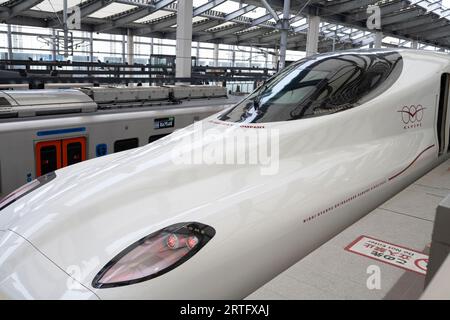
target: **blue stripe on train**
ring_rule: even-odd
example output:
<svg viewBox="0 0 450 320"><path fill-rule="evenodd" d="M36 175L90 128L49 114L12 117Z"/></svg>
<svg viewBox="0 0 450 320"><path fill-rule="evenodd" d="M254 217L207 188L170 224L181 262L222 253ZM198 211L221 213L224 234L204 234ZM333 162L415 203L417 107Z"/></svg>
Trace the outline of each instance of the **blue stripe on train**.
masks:
<svg viewBox="0 0 450 320"><path fill-rule="evenodd" d="M75 133L81 132L85 132L86 130L86 128L84 127L81 127L77 128L60 129L41 131L37 132L37 136L44 136L60 134Z"/></svg>

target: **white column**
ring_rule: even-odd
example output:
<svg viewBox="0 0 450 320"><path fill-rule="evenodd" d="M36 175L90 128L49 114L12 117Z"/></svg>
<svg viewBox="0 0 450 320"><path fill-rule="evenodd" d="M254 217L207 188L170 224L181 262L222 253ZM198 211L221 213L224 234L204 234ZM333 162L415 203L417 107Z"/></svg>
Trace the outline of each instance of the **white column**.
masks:
<svg viewBox="0 0 450 320"><path fill-rule="evenodd" d="M94 41L93 36L93 32L91 32L93 31L89 32L89 52L90 62L93 62L94 56L94 52L93 43Z"/></svg>
<svg viewBox="0 0 450 320"><path fill-rule="evenodd" d="M64 57L67 59L69 56L69 38L68 21L68 2L67 0L63 0L63 20L64 40Z"/></svg>
<svg viewBox="0 0 450 320"><path fill-rule="evenodd" d="M150 38L150 46L149 50L150 56L153 54L153 47L154 43L153 38Z"/></svg>
<svg viewBox="0 0 450 320"><path fill-rule="evenodd" d="M197 42L196 49L196 57L197 63L198 63L200 55L200 51L199 53L200 47L200 42Z"/></svg>
<svg viewBox="0 0 450 320"><path fill-rule="evenodd" d="M280 59L279 64L280 62L279 70L283 69L285 65L286 54L287 46L287 41L289 25L290 9L290 0L284 0L283 13L283 19L281 20L282 28L280 38Z"/></svg>
<svg viewBox="0 0 450 320"><path fill-rule="evenodd" d="M191 60L192 38L192 20L193 4L193 0L184 0L178 2L178 6L176 38L176 78L191 78Z"/></svg>
<svg viewBox="0 0 450 320"><path fill-rule="evenodd" d="M310 16L312 15L308 16L308 30L307 34L306 51L306 56L310 56L316 54L318 51L318 46L320 27L320 17L318 16Z"/></svg>
<svg viewBox="0 0 450 320"><path fill-rule="evenodd" d="M380 49L382 45L382 43L383 35L381 31L377 31L376 33L375 31L374 40L374 48L376 49Z"/></svg>
<svg viewBox="0 0 450 320"><path fill-rule="evenodd" d="M214 45L213 54L213 66L217 67L218 66L219 52L219 44L215 43Z"/></svg>
<svg viewBox="0 0 450 320"><path fill-rule="evenodd" d="M121 44L122 44L121 50L122 58L122 63L126 63L127 61L126 49L127 43L126 45L127 41L126 35L122 35L122 40ZM113 41L111 41L110 46L115 48L115 44ZM115 36L111 35L110 34L111 40L112 40ZM113 50L110 51L113 52Z"/></svg>
<svg viewBox="0 0 450 320"><path fill-rule="evenodd" d="M413 48L411 49L418 49L418 41L417 40L413 40L412 43L411 47Z"/></svg>
<svg viewBox="0 0 450 320"><path fill-rule="evenodd" d="M8 59L11 60L13 59L13 46L12 35L11 26L9 23L7 26L7 36L8 54Z"/></svg>
<svg viewBox="0 0 450 320"><path fill-rule="evenodd" d="M128 29L127 34L127 61L129 65L135 64L134 63L134 38L133 33L131 29Z"/></svg>
<svg viewBox="0 0 450 320"><path fill-rule="evenodd" d="M272 57L272 65L273 69L276 69L277 71L278 65L278 59L279 55L278 54L278 50L276 49L274 49Z"/></svg>
<svg viewBox="0 0 450 320"><path fill-rule="evenodd" d="M236 58L235 53L237 49L236 45L235 47L234 45L232 48L232 62L231 66L234 67L235 67L236 62L235 59Z"/></svg>

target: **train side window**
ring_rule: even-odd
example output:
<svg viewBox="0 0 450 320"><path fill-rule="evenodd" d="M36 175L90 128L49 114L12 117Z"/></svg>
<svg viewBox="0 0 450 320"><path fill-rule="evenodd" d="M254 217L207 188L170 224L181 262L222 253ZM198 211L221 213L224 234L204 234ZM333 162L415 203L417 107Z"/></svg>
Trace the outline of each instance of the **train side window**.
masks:
<svg viewBox="0 0 450 320"><path fill-rule="evenodd" d="M118 140L114 142L114 153L119 152L135 148L139 146L139 143L138 138L132 138L130 139Z"/></svg>
<svg viewBox="0 0 450 320"><path fill-rule="evenodd" d="M379 95L396 82L401 73L403 62L401 55L395 51L373 52L357 54L350 52L341 55L329 54L323 54L301 60L286 68L268 80L238 104L218 117L223 121L243 123L260 123L295 120L332 114L356 107Z"/></svg>
<svg viewBox="0 0 450 320"><path fill-rule="evenodd" d="M437 127L436 125L439 147L439 154L443 154L450 150L450 130L449 126L450 122L449 117L449 108L450 82L450 74L442 74L441 78L440 89L439 105L437 123Z"/></svg>
<svg viewBox="0 0 450 320"><path fill-rule="evenodd" d="M66 139L62 141L63 154L63 167L67 166L86 160L86 138L82 137L78 138Z"/></svg>
<svg viewBox="0 0 450 320"><path fill-rule="evenodd" d="M158 134L160 135L156 135L150 136L148 142L151 143L164 137L168 135L169 134Z"/></svg>
<svg viewBox="0 0 450 320"><path fill-rule="evenodd" d="M57 140L58 141L50 141L40 142L36 144L36 163L37 161L36 176L38 177L42 175L46 174L61 168L61 141Z"/></svg>

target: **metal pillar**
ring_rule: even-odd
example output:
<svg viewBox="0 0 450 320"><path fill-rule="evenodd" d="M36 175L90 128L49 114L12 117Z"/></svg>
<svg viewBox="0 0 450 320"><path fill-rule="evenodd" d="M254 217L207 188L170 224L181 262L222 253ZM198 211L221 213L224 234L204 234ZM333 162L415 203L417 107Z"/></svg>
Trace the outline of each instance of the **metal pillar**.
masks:
<svg viewBox="0 0 450 320"><path fill-rule="evenodd" d="M127 62L126 53L126 36L124 35L122 35L122 46L121 50L122 58L122 63L123 63ZM115 44L112 41L111 42L110 46L112 46ZM112 35L109 36L112 37ZM112 49L111 52L113 51Z"/></svg>
<svg viewBox="0 0 450 320"><path fill-rule="evenodd" d="M290 9L290 0L286 0L284 1L283 12L283 18L281 21L282 31L281 29L280 46L280 51L279 70L283 69L285 65L286 56L287 44L287 40L289 27Z"/></svg>
<svg viewBox="0 0 450 320"><path fill-rule="evenodd" d="M52 28L52 60L55 61L57 60L57 44L56 42L58 41L56 33L56 30Z"/></svg>
<svg viewBox="0 0 450 320"><path fill-rule="evenodd" d="M307 35L306 52L306 56L310 56L316 54L318 51L319 34L320 30L320 17L318 16L308 16L308 30Z"/></svg>
<svg viewBox="0 0 450 320"><path fill-rule="evenodd" d="M192 36L192 22L193 4L193 0L178 1L178 6L176 38L176 78L191 78L191 71L192 67L191 62Z"/></svg>
<svg viewBox="0 0 450 320"><path fill-rule="evenodd" d="M218 67L219 51L219 44L215 43L214 45L213 54L213 65L216 67Z"/></svg>
<svg viewBox="0 0 450 320"><path fill-rule="evenodd" d="M133 33L131 29L128 29L127 34L127 61L129 65L133 65L134 63L134 38Z"/></svg>
<svg viewBox="0 0 450 320"><path fill-rule="evenodd" d="M277 14L266 0L261 0L261 2L266 9L278 23L279 19L279 18ZM286 2L289 2L288 7L290 7L290 0L285 0L284 3L284 9L286 6ZM284 20L284 15L283 18Z"/></svg>
<svg viewBox="0 0 450 320"><path fill-rule="evenodd" d="M94 42L93 37L93 33L92 30L89 34L89 52L90 62L93 62L94 58L94 54L93 43Z"/></svg>
<svg viewBox="0 0 450 320"><path fill-rule="evenodd" d="M376 49L380 49L382 45L382 43L383 35L381 31L377 31L376 33L375 31L374 40L374 48Z"/></svg>
<svg viewBox="0 0 450 320"><path fill-rule="evenodd" d="M150 48L149 53L150 51L150 57L153 53L153 47L154 43L153 38L150 38Z"/></svg>
<svg viewBox="0 0 450 320"><path fill-rule="evenodd" d="M67 58L69 57L69 53L68 34L68 23L67 25L68 17L68 0L63 0L63 21L64 41L64 57Z"/></svg>
<svg viewBox="0 0 450 320"><path fill-rule="evenodd" d="M266 52L264 53L265 63L265 67L267 70L268 66L268 53Z"/></svg>
<svg viewBox="0 0 450 320"><path fill-rule="evenodd" d="M418 41L417 40L413 40L411 45L412 49L418 49Z"/></svg>
<svg viewBox="0 0 450 320"><path fill-rule="evenodd" d="M11 60L13 59L13 50L12 37L11 26L9 23L7 26L7 36L8 54L8 59Z"/></svg>
<svg viewBox="0 0 450 320"><path fill-rule="evenodd" d="M275 48L273 52L272 59L272 68L276 69L278 72L278 67L279 67L278 63L278 59L279 55L278 54L278 50Z"/></svg>
<svg viewBox="0 0 450 320"><path fill-rule="evenodd" d="M333 41L332 46L332 51L335 52L336 50L336 44L337 34L337 30L335 30L334 33Z"/></svg>
<svg viewBox="0 0 450 320"><path fill-rule="evenodd" d="M234 67L236 66L235 59L236 58L235 53L237 48L235 47L237 46L233 46L232 53L232 61L231 66Z"/></svg>
<svg viewBox="0 0 450 320"><path fill-rule="evenodd" d="M200 55L200 51L199 53L200 47L200 42L197 42L196 49L196 59L197 63L198 63Z"/></svg>

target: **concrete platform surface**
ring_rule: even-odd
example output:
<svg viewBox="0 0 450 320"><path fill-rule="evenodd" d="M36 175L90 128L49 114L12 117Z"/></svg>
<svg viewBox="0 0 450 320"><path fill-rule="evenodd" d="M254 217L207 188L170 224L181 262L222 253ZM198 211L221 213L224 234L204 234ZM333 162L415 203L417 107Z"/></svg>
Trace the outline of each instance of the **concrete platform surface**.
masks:
<svg viewBox="0 0 450 320"><path fill-rule="evenodd" d="M395 196L294 265L247 297L247 299L384 299L392 300L401 299L418 299L423 291L425 276L421 274L407 270L347 251L343 249L362 235L369 236L390 243L409 248L428 254L436 207L450 192L450 159L437 167ZM368 280L372 273L368 273L368 266L379 266L379 286L369 289L367 285Z"/></svg>

